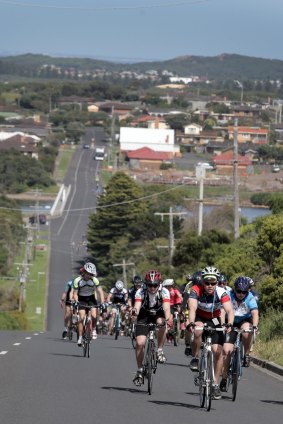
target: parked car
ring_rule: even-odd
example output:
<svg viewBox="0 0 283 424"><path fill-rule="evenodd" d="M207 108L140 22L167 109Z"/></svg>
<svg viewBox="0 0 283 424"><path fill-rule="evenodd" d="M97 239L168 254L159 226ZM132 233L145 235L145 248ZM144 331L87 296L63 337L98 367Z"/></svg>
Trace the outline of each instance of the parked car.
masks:
<svg viewBox="0 0 283 424"><path fill-rule="evenodd" d="M280 172L280 167L279 166L274 164L272 168L272 172L275 173L276 173Z"/></svg>
<svg viewBox="0 0 283 424"><path fill-rule="evenodd" d="M47 219L45 214L40 214L39 213L38 218L37 215L30 216L29 219L29 223L32 224L38 223L37 222L37 217L39 220L39 223L43 225L46 224Z"/></svg>
<svg viewBox="0 0 283 424"><path fill-rule="evenodd" d="M214 169L213 165L209 164L211 163L205 162L198 162L197 166L200 166L208 170L212 170Z"/></svg>
<svg viewBox="0 0 283 424"><path fill-rule="evenodd" d="M83 149L89 149L90 147L90 145L88 144L83 144Z"/></svg>

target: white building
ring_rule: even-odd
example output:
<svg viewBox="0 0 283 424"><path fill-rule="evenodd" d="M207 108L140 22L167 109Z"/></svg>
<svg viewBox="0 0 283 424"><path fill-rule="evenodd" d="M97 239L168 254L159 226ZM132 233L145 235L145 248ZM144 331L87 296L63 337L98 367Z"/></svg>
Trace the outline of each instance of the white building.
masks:
<svg viewBox="0 0 283 424"><path fill-rule="evenodd" d="M120 149L125 152L131 151L147 147L157 152L166 152L171 154L174 156L179 153L180 149L179 146L175 145L175 134L174 130L170 129L160 129L138 128L120 127Z"/></svg>

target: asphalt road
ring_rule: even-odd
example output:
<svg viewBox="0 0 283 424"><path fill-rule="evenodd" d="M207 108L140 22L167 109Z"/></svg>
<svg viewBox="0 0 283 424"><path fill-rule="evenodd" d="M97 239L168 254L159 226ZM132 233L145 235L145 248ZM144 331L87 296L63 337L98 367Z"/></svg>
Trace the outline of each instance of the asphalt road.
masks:
<svg viewBox="0 0 283 424"><path fill-rule="evenodd" d="M62 217L51 222L51 238L52 248L50 260L48 309L47 331L42 333L0 332L0 379L1 383L0 405L1 423L16 424L55 424L68 421L95 423L138 424L146 422L170 424L174 422L208 422L212 424L230 423L235 424L241 423L274 424L281 421L282 405L283 379L253 367L248 368L239 384L238 398L234 404L226 395L221 400L213 401L211 412L207 413L199 408L198 396L191 372L188 368L188 360L183 353L183 346L174 347L170 345L165 345L166 365L160 365L154 379L152 396L147 395L145 387L137 388L133 385L132 381L136 368L134 352L128 338L120 337L116 342L111 336L101 336L91 344L91 358L83 358L81 348L77 347L76 343L62 340L63 313L59 306L59 300L65 281L77 274L77 269L86 254L85 248L81 243L87 227L89 212L94 211L96 203L95 189L96 185L97 164L93 159L93 151L79 148L75 154L66 180L67 184L72 184L72 191L67 203L65 212Z"/></svg>

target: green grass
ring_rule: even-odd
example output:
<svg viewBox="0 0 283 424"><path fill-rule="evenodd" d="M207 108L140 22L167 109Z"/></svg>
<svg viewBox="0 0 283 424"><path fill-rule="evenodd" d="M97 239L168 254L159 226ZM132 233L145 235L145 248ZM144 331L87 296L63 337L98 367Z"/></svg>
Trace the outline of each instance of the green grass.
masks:
<svg viewBox="0 0 283 424"><path fill-rule="evenodd" d="M67 145L63 147L65 148L61 148L59 152L58 159L56 166L56 168L53 176L55 180L60 182L64 180L63 179L65 175L68 168L70 162L75 151L75 146L67 146Z"/></svg>

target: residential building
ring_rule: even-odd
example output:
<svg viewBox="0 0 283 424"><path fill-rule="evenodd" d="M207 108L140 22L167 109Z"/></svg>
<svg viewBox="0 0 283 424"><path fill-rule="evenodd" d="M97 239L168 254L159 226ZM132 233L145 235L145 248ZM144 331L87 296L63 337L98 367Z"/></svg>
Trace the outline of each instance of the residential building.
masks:
<svg viewBox="0 0 283 424"><path fill-rule="evenodd" d="M257 144L267 144L268 142L268 135L269 133L268 129L259 128L253 127L239 126L237 127L238 139L238 143L251 142ZM234 126L228 126L228 136L231 141L234 137Z"/></svg>

